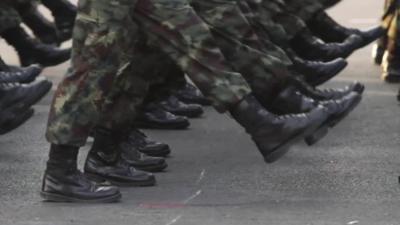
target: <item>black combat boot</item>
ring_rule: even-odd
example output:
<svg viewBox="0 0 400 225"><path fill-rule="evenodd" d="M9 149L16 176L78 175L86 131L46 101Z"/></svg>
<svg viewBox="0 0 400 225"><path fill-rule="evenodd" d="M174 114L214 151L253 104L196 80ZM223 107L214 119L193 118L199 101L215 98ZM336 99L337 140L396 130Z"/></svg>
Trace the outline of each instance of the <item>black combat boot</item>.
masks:
<svg viewBox="0 0 400 225"><path fill-rule="evenodd" d="M149 156L156 157L167 157L171 152L169 145L159 142L152 140L139 130L132 127L132 131L130 133L128 138L130 139L131 143L135 145L139 152L140 152Z"/></svg>
<svg viewBox="0 0 400 225"><path fill-rule="evenodd" d="M289 86L280 93L274 100L274 101L267 105L263 104L270 111L280 115L289 114L294 114L310 112L313 109L319 105L324 106L326 111L329 115L328 119L325 121L321 127L321 131L317 133L314 133L306 137L305 140L308 145L312 145L318 142L326 133L327 135L327 130L322 130L322 128L331 127L335 126L337 124L342 120L361 102L362 96L355 92L351 92L343 97L339 99L327 100L321 101L317 101L311 98L305 96L298 91L296 87L292 86Z"/></svg>
<svg viewBox="0 0 400 225"><path fill-rule="evenodd" d="M190 126L190 122L186 117L182 116L177 116L173 114L166 111L157 104L150 103L145 105L141 111L140 111L135 119L134 123L135 127L139 128L148 129L186 129Z"/></svg>
<svg viewBox="0 0 400 225"><path fill-rule="evenodd" d="M51 11L55 21L56 26L59 32L59 37L62 42L71 39L75 20L77 14L77 10L76 6L71 3L67 0L41 0L42 4L44 5Z"/></svg>
<svg viewBox="0 0 400 225"><path fill-rule="evenodd" d="M112 184L119 186L151 186L155 185L155 178L153 174L137 170L131 166L123 159L120 156L118 142L122 135L114 136L111 131L105 129L97 128L95 132L94 142L91 149L88 154L84 168L85 174L90 178L98 182L109 182Z"/></svg>
<svg viewBox="0 0 400 225"><path fill-rule="evenodd" d="M118 188L113 186L96 184L98 183L90 180L82 173L77 168L78 147L57 145L52 144L50 150L49 158L43 180L41 194L42 198L47 201L60 202L72 202L95 203L116 202L121 198L121 194Z"/></svg>
<svg viewBox="0 0 400 225"><path fill-rule="evenodd" d="M37 38L39 38L42 43L52 45L59 46L60 42L58 34L57 29L53 23L46 18L38 11L37 7L30 4L25 5L27 6L22 6L17 8L19 13L21 16L23 21L32 31Z"/></svg>
<svg viewBox="0 0 400 225"><path fill-rule="evenodd" d="M272 163L280 158L289 151L290 146L302 139L317 129L326 120L328 115L324 111L324 107L317 107L308 113L300 114L290 114L282 116L278 116L265 110L253 95L248 95L236 106L230 111L234 119L246 129L247 133L249 133L267 163Z"/></svg>
<svg viewBox="0 0 400 225"><path fill-rule="evenodd" d="M399 57L397 52L394 54L386 54L384 58L384 62L382 64L382 70L383 70L381 78L386 82L391 83L400 83L400 57Z"/></svg>
<svg viewBox="0 0 400 225"><path fill-rule="evenodd" d="M168 166L164 158L158 157L154 157L148 156L138 151L136 140L132 140L132 138L125 138L127 139L123 140L119 143L119 147L121 152L121 158L125 161L131 166L137 169L149 172L160 172L165 170Z"/></svg>
<svg viewBox="0 0 400 225"><path fill-rule="evenodd" d="M321 101L326 100L339 99L352 92L355 92L361 94L363 93L365 89L364 85L358 82L354 82L351 84L339 89L335 88L332 88L318 89L309 85L309 84L299 77L297 77L293 79L293 85L303 94L316 100Z"/></svg>
<svg viewBox="0 0 400 225"><path fill-rule="evenodd" d="M320 37L325 41L330 42L342 42L348 38L352 35L357 35L362 38L362 40L358 47L363 47L373 42L386 33L386 31L383 27L379 26L363 31L356 29L350 29L342 26L335 21L334 21L326 12L322 11L314 17L308 24L313 33Z"/></svg>
<svg viewBox="0 0 400 225"><path fill-rule="evenodd" d="M7 30L0 34L7 42L15 48L19 56L22 65L27 66L38 63L43 66L52 66L57 65L66 61L70 59L71 51L70 49L59 49L52 46L48 45L38 42L33 39L20 27L16 27Z"/></svg>
<svg viewBox="0 0 400 225"><path fill-rule="evenodd" d="M10 106L6 108L2 108L0 114L0 135L6 134L19 127L23 124L34 115L34 110L31 108L27 108L26 106L15 103L15 104Z"/></svg>
<svg viewBox="0 0 400 225"><path fill-rule="evenodd" d="M356 50L360 45L362 38L356 35L352 35L344 41L339 43L325 43L321 40L313 36L307 31L303 31L296 36L291 42L291 47L301 56L307 59L312 60L318 60L329 61L334 60L338 58L346 58Z"/></svg>
<svg viewBox="0 0 400 225"><path fill-rule="evenodd" d="M203 96L199 90L196 87L189 83L186 83L186 85L184 87L177 91L176 95L180 101L181 101L187 104L199 104L204 106L208 106L211 105L211 101Z"/></svg>
<svg viewBox="0 0 400 225"><path fill-rule="evenodd" d="M341 58L339 58L328 62L312 61L297 59L298 60L293 60L294 64L294 69L299 73L303 75L307 83L313 86L317 86L322 84L326 82L331 79L342 71L347 65L347 61Z"/></svg>
<svg viewBox="0 0 400 225"><path fill-rule="evenodd" d="M21 107L28 108L35 104L45 96L50 90L52 86L51 82L46 80L42 80L36 82L25 85L13 84L0 84L0 109L4 109L10 106L18 103Z"/></svg>
<svg viewBox="0 0 400 225"><path fill-rule="evenodd" d="M10 69L7 71L0 71L0 83L29 83L33 81L39 76L43 69L39 66L33 65L32 66L17 68L19 69Z"/></svg>
<svg viewBox="0 0 400 225"><path fill-rule="evenodd" d="M199 117L204 113L203 109L200 105L196 104L187 104L180 101L177 97L173 95L169 95L169 96L158 102L155 104L159 104L161 108L175 115L180 116L184 116L190 118L195 118Z"/></svg>

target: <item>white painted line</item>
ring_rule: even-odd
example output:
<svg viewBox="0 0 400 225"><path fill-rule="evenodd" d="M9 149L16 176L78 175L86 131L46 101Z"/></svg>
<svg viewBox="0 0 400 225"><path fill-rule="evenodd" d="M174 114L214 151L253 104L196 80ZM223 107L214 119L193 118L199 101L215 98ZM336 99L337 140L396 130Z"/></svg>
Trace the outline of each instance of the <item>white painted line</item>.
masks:
<svg viewBox="0 0 400 225"><path fill-rule="evenodd" d="M187 204L191 201L198 197L202 192L202 190L198 190L196 193L185 200L184 199L183 204Z"/></svg>
<svg viewBox="0 0 400 225"><path fill-rule="evenodd" d="M165 225L172 225L179 221L179 220L184 216L180 215L178 216L172 220L168 223Z"/></svg>
<svg viewBox="0 0 400 225"><path fill-rule="evenodd" d="M196 184L198 184L204 179L206 171L207 170L203 169L198 178L196 182Z"/></svg>

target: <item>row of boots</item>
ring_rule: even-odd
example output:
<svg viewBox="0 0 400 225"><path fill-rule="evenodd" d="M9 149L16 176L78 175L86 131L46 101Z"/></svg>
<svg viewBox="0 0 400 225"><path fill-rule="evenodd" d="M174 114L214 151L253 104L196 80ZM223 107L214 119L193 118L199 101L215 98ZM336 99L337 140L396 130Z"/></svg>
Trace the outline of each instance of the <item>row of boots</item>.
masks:
<svg viewBox="0 0 400 225"><path fill-rule="evenodd" d="M0 58L0 135L5 134L17 128L26 122L30 118L33 116L34 112L32 106L42 99L50 90L52 86L52 83L44 78L45 77L38 78L42 71L42 68L38 65L33 65L26 67L7 66Z"/></svg>
<svg viewBox="0 0 400 225"><path fill-rule="evenodd" d="M320 141L360 103L365 88L363 84L355 82L341 89L318 88L318 86L330 80L347 66L346 58L357 49L367 45L381 36L386 31L380 26L364 31L346 28L338 24L323 11L308 23L309 31L300 33L290 42L290 49L294 51L294 71L304 75L294 76L284 89L279 91L271 100L259 94L250 94L229 110L230 116L241 125L252 138L266 163L273 163L283 157L293 145L303 141L310 146ZM167 167L166 158L172 153L167 144L157 142L150 139L137 129L141 128L162 129L185 129L190 125L189 118L201 117L204 113L203 107L209 105L210 101L200 94L195 86L188 82L177 90L161 98L144 103L142 113L136 118L135 125L128 130L110 130L103 127L96 127L93 131L94 142L86 159L83 172L77 170L77 159L79 147L52 144L42 186L41 195L46 201L67 202L116 202L122 197L118 187L129 186L151 186L156 184L154 173L164 171Z"/></svg>

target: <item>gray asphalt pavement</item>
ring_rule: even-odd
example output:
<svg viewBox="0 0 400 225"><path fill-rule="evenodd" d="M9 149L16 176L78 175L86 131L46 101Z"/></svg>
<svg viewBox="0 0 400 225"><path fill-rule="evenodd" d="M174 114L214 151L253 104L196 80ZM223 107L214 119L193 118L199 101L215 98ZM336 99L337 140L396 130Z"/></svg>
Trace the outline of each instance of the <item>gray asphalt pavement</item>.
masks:
<svg viewBox="0 0 400 225"><path fill-rule="evenodd" d="M170 166L167 172L157 174L158 183L156 187L123 189L122 203L102 205L56 204L42 202L39 196L42 175L49 147L44 138L46 119L51 99L50 95L36 106L36 115L26 125L7 135L0 137L0 225L109 225L113 224L134 225L334 225L358 224L367 225L400 225L400 185L397 180L400 172L400 108L394 97L398 86L385 84L379 78L380 68L371 63L370 46L350 56L348 68L326 86L340 87L354 80L363 81L367 87L363 102L347 119L329 133L325 139L311 148L303 144L296 145L289 154L275 164L265 165L255 147L243 130L226 115L219 115L212 108L207 109L204 118L193 120L191 128L186 131L145 131L153 138L170 144L174 153L168 160ZM345 25L363 28L376 24L382 8L382 0L347 0L331 11L332 15ZM57 83L69 64L47 69L44 74ZM13 50L2 43L0 43L1 54L10 63L17 63Z"/></svg>

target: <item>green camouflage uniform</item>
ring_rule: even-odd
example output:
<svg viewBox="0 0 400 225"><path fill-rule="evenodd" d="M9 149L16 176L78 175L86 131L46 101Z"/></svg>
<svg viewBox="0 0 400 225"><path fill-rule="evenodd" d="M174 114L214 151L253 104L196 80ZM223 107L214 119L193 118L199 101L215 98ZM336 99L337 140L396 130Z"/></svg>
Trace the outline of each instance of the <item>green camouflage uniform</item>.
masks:
<svg viewBox="0 0 400 225"><path fill-rule="evenodd" d="M285 54L277 48L273 51L269 51L270 47L265 46L260 40L252 28L250 23L242 12L236 1L228 0L211 0L207 1L197 0L192 0L191 3L197 13L209 26L218 45L227 59L231 66L241 73L249 83L254 93L259 96L270 97L263 100L267 101L271 99L290 81L288 79L291 75L288 67L291 63ZM287 61L281 59L286 59Z"/></svg>
<svg viewBox="0 0 400 225"><path fill-rule="evenodd" d="M102 118L108 119L108 124L112 127L116 116L122 113L125 118L124 110L128 107L118 102L125 102L128 98L123 98L121 90L127 90L129 97L132 93L132 83L146 90L136 90L140 96L147 90L148 82L139 75L141 71L136 71L132 62L144 60L141 56L133 46L139 46L134 41L133 37L139 36L129 16L131 11L133 17L140 25L157 56L161 50L185 71L206 96L211 100L218 111L225 112L252 91L242 76L231 68L212 38L209 28L195 13L186 1L146 0L139 0L132 12L133 1L125 0L80 0L78 8L78 16L74 33L72 64L71 68L57 90L51 108L46 136L50 143L78 146L84 145L88 134L95 124L103 124ZM112 108L116 110L117 115L110 113ZM155 61L145 61L150 64ZM113 96L119 96L116 101ZM133 74L128 75L133 69Z"/></svg>

